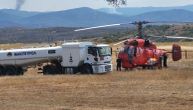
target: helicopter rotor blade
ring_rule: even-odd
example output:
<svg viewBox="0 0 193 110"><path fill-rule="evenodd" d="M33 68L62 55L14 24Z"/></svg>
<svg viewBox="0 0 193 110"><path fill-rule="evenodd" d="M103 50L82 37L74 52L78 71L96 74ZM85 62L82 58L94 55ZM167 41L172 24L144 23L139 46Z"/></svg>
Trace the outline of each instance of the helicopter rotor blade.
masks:
<svg viewBox="0 0 193 110"><path fill-rule="evenodd" d="M149 24L154 23L152 24L161 23L172 23L170 24L175 23L190 23L188 22L163 22L165 21L161 22L163 21L159 22L155 22L143 21L133 21L135 22L121 23L112 24L97 26L91 27L79 29L73 30L76 32L88 30L95 29L103 28L108 27L118 26L123 25L133 24L134 25L143 24L141 25L145 24Z"/></svg>
<svg viewBox="0 0 193 110"><path fill-rule="evenodd" d="M128 40L125 40L121 41L112 45L116 46L119 45L127 41Z"/></svg>
<svg viewBox="0 0 193 110"><path fill-rule="evenodd" d="M123 24L123 23L119 24L116 24L104 25L92 27L85 28L73 30L76 32L88 30L95 29L108 27L119 26Z"/></svg>
<svg viewBox="0 0 193 110"><path fill-rule="evenodd" d="M193 22L189 21L158 21L153 23L157 23L170 24L193 24Z"/></svg>
<svg viewBox="0 0 193 110"><path fill-rule="evenodd" d="M124 25L133 24L134 25L138 25L139 23L143 24L154 23L156 22L141 21L135 21L135 22L121 23L112 24L97 26L91 27L79 29L73 30L76 32L88 30L101 28L110 27Z"/></svg>
<svg viewBox="0 0 193 110"><path fill-rule="evenodd" d="M159 40L165 38L162 36L153 36L152 35L148 36L149 41L151 38L152 40L150 41L154 41L155 42ZM153 38L154 39L152 39L152 38Z"/></svg>
<svg viewBox="0 0 193 110"><path fill-rule="evenodd" d="M149 38L167 38L164 36L159 36L149 35L148 34Z"/></svg>
<svg viewBox="0 0 193 110"><path fill-rule="evenodd" d="M193 40L193 38L189 37L177 36L152 36L152 35L149 37L156 38L162 38L175 39L182 39Z"/></svg>
<svg viewBox="0 0 193 110"><path fill-rule="evenodd" d="M154 22L144 21L137 21L129 23L134 25L143 24L147 24L152 23L156 23L158 22Z"/></svg>
<svg viewBox="0 0 193 110"><path fill-rule="evenodd" d="M189 37L185 37L179 36L175 37L177 36L165 36L166 38L177 39L182 39L193 40L193 38Z"/></svg>
<svg viewBox="0 0 193 110"><path fill-rule="evenodd" d="M141 25L146 24L161 24L159 23L163 24L161 23L166 24L193 24L193 22L189 21L191 22L187 21L183 22L177 21L156 21L152 22L146 21L133 21L135 22L121 23L112 24L97 26L91 27L79 29L74 30L75 32L88 30L101 28L110 27L123 25L132 24L134 25L143 24Z"/></svg>

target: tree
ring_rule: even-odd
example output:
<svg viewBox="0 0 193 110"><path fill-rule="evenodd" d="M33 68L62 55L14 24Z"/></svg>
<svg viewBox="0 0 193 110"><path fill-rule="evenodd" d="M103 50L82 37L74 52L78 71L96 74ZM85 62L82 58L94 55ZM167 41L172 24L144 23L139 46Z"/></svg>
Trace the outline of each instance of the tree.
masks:
<svg viewBox="0 0 193 110"><path fill-rule="evenodd" d="M106 0L107 2L113 5L117 6L121 5L125 5L127 0Z"/></svg>

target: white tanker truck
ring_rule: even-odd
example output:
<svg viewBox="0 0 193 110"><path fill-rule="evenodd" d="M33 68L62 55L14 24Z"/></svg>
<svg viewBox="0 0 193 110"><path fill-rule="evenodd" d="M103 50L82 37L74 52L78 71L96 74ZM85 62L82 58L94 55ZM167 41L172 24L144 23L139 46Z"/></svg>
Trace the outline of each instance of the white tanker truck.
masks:
<svg viewBox="0 0 193 110"><path fill-rule="evenodd" d="M43 74L59 74L72 73L74 74L79 72L92 74L93 73L104 73L112 71L112 61L111 63L112 57L111 58L112 53L112 49L107 45L106 44L96 45L90 42L73 42L69 43L65 43L61 46L54 47L34 48L19 49L5 50L0 50L0 75L21 75L25 72L26 68L30 66L42 64L41 69Z"/></svg>

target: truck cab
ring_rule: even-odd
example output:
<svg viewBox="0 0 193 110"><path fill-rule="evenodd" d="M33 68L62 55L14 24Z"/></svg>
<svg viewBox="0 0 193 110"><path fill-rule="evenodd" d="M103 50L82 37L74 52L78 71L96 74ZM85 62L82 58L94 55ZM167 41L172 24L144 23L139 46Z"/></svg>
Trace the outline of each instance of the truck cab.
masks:
<svg viewBox="0 0 193 110"><path fill-rule="evenodd" d="M62 45L63 50L62 59L61 65L65 73L75 73L79 72L84 73L104 73L112 71L112 61L111 63L112 58L111 56L112 54L111 49L109 46L109 45L104 44L96 45L90 42L73 42L71 43L66 43Z"/></svg>
<svg viewBox="0 0 193 110"><path fill-rule="evenodd" d="M100 44L100 45L89 46L88 49L88 51L86 59L84 61L84 66L85 64L87 65L91 65L89 66L93 68L91 69L93 73L103 73L112 71L112 50L109 46L109 45L104 44ZM89 68L84 68L87 69Z"/></svg>

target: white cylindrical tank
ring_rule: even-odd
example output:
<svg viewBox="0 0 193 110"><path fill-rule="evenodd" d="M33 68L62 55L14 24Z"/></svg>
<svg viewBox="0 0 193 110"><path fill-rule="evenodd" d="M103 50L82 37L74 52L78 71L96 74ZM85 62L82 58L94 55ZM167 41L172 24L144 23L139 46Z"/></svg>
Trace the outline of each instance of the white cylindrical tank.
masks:
<svg viewBox="0 0 193 110"><path fill-rule="evenodd" d="M62 47L60 46L56 47L52 47L36 48L19 49L5 50L0 50L0 65L30 65L39 63L53 59L55 59L61 56L62 51Z"/></svg>

